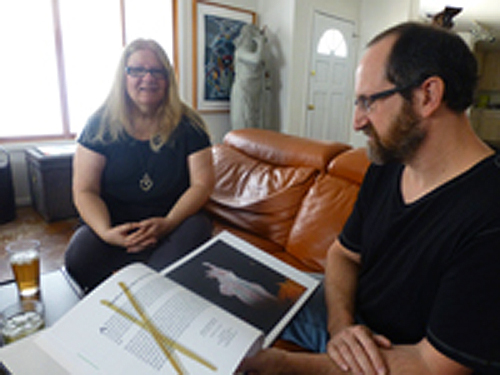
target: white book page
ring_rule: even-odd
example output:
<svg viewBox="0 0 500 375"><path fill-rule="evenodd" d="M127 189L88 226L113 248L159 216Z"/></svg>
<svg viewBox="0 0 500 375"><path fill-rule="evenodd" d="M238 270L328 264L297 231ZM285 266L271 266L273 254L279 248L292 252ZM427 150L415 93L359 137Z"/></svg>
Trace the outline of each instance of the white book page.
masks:
<svg viewBox="0 0 500 375"><path fill-rule="evenodd" d="M120 271L96 289L52 327L43 332L36 343L73 374L104 374L135 373L143 375L154 374L232 374L243 357L251 350L257 350L260 332L246 323L240 321L143 265L135 264ZM119 286L118 282L124 282L128 291L146 313L146 319L135 309L125 291ZM144 321L152 322L149 326Z"/></svg>
<svg viewBox="0 0 500 375"><path fill-rule="evenodd" d="M250 324L265 334L264 347L268 347L278 336L282 330L313 292L319 284L318 280L295 268L224 230L199 248L165 269L161 273Z"/></svg>

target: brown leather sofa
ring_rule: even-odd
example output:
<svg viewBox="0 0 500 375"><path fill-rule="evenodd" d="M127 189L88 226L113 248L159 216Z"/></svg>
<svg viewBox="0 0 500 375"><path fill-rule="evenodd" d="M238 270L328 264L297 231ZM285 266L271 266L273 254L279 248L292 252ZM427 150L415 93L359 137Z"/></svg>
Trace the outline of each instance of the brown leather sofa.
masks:
<svg viewBox="0 0 500 375"><path fill-rule="evenodd" d="M216 179L216 186L206 208L214 218L216 232L225 229L294 266L307 272L324 272L326 251L338 235L351 211L369 162L363 148L355 149L346 144L335 142L323 142L261 129L242 129L229 132L222 143L214 146L213 151Z"/></svg>

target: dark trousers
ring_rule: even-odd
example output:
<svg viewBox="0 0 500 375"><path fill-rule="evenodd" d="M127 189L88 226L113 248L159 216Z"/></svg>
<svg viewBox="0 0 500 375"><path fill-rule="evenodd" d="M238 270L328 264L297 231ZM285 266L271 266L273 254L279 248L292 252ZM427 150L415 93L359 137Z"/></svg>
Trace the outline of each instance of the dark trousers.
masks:
<svg viewBox="0 0 500 375"><path fill-rule="evenodd" d="M200 212L187 218L172 232L160 241L156 247L136 253L127 253L125 248L110 245L97 236L87 225L82 225L72 236L65 254L65 266L68 272L86 293L94 288L113 273L126 265L136 262L142 262L159 271L188 253L212 237L212 224L206 213Z"/></svg>

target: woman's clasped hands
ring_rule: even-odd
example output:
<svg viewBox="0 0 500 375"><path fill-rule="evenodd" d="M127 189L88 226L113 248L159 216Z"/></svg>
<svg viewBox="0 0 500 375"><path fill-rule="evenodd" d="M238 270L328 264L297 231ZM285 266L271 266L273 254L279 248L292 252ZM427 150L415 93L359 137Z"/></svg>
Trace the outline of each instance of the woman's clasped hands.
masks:
<svg viewBox="0 0 500 375"><path fill-rule="evenodd" d="M133 222L121 224L110 228L106 233L104 237L108 243L126 248L129 253L139 252L155 246L159 240L167 234L170 230L170 226L166 218L160 217L153 217L137 222Z"/></svg>

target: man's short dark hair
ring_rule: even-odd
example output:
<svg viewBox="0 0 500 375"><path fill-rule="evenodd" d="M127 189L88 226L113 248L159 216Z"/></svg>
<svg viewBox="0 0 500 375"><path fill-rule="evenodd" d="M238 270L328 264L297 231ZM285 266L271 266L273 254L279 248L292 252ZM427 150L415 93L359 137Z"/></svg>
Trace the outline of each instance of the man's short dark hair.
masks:
<svg viewBox="0 0 500 375"><path fill-rule="evenodd" d="M443 101L450 110L457 112L464 112L472 103L477 80L477 63L474 56L464 41L456 34L446 29L431 25L409 22L394 26L378 35L369 42L368 47L391 35L396 35L397 39L388 58L386 65L386 78L398 87L418 86L431 76L438 76L444 81L445 87ZM411 90L403 94L407 100L411 98Z"/></svg>

